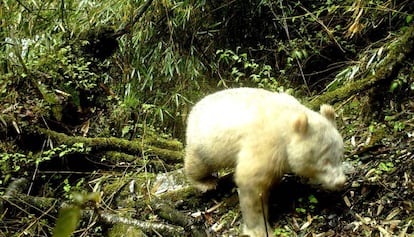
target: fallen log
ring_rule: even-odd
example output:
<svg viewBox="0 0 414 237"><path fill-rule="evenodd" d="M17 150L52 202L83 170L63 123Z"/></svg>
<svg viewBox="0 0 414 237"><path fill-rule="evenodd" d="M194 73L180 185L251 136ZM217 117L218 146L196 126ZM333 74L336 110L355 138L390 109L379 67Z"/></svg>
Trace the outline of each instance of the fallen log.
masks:
<svg viewBox="0 0 414 237"><path fill-rule="evenodd" d="M104 138L100 137L96 138L91 138L80 136L71 136L51 130L43 128L37 128L31 133L37 133L38 136L45 136L52 141L54 146L64 144L70 146L76 143L81 143L86 147L90 148L92 152L119 151L130 154L151 157L155 156L168 163L178 163L182 162L183 156L183 146L179 141L172 139L171 140L151 137L143 139L129 141L125 139L112 137L108 138Z"/></svg>
<svg viewBox="0 0 414 237"><path fill-rule="evenodd" d="M324 93L324 94L316 97L311 100L306 105L313 109L317 109L321 104L328 103L332 104L338 102L347 98L357 93L365 91L379 84L380 82L392 79L391 76L394 75L395 71L399 69L403 61L412 53L414 45L414 24L409 27L396 43L394 47L391 48L386 57L381 65L376 71L376 73L365 78L361 80L354 81L344 85L333 91Z"/></svg>

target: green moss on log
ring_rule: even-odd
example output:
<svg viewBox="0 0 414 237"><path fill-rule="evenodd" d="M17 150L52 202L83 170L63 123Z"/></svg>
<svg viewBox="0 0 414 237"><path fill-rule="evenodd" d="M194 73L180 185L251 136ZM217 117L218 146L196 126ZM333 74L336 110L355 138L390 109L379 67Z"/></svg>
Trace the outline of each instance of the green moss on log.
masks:
<svg viewBox="0 0 414 237"><path fill-rule="evenodd" d="M332 104L340 101L352 95L365 90L371 88L376 85L380 82L384 80L388 80L395 70L397 70L405 58L412 52L414 43L414 24L406 29L405 33L401 36L399 40L390 51L385 59L374 75L371 75L361 80L349 83L331 92L328 92L320 96L314 98L309 102L304 104L313 109L318 109L321 104L328 103Z"/></svg>

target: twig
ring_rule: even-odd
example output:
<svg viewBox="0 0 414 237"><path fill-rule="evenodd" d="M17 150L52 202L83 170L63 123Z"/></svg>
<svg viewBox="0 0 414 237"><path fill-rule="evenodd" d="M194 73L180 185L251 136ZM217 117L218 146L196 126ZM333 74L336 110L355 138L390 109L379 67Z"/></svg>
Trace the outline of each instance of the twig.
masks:
<svg viewBox="0 0 414 237"><path fill-rule="evenodd" d="M292 46L289 29L288 26L286 19L286 15L284 10L283 8L282 1L279 1L280 5L280 8L282 12L283 17L281 20L277 15L272 9L272 12L275 17L276 18L282 21L283 25L283 29L285 30L286 35L289 42L290 46ZM309 95L311 94L308 84L304 75L303 69L298 57L295 57L295 60L298 66L300 73L301 77Z"/></svg>
<svg viewBox="0 0 414 237"><path fill-rule="evenodd" d="M345 51L341 46L338 41L337 41L332 33L324 23L311 12L304 7L302 6L300 6L303 10L307 12L315 21L321 25L324 30L328 35L330 39L334 41L340 50L344 53Z"/></svg>

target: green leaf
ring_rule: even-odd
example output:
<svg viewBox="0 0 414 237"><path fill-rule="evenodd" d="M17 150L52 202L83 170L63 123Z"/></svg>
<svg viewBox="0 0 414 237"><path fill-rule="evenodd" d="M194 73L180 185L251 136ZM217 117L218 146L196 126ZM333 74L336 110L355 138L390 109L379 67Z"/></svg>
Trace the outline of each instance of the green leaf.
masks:
<svg viewBox="0 0 414 237"><path fill-rule="evenodd" d="M317 198L313 195L310 195L308 198L309 202L315 204L319 203L318 202Z"/></svg>
<svg viewBox="0 0 414 237"><path fill-rule="evenodd" d="M369 131L372 133L376 132L375 131L376 125L375 124L371 124L369 127Z"/></svg>
<svg viewBox="0 0 414 237"><path fill-rule="evenodd" d="M125 125L122 129L122 135L120 136L125 137L126 134L128 134L132 127L128 125L126 127Z"/></svg>
<svg viewBox="0 0 414 237"><path fill-rule="evenodd" d="M299 59L302 59L302 55L303 56L301 51L297 50L295 50L294 53L295 57Z"/></svg>
<svg viewBox="0 0 414 237"><path fill-rule="evenodd" d="M65 179L64 182L63 190L67 193L71 190L71 185L69 184L69 180L67 179Z"/></svg>
<svg viewBox="0 0 414 237"><path fill-rule="evenodd" d="M413 15L408 15L406 18L406 22L407 24L411 23L413 19Z"/></svg>
<svg viewBox="0 0 414 237"><path fill-rule="evenodd" d="M390 87L389 91L392 92L399 87L399 85L398 81L393 81Z"/></svg>
<svg viewBox="0 0 414 237"><path fill-rule="evenodd" d="M306 209L302 208L295 208L295 210L297 213L306 214Z"/></svg>
<svg viewBox="0 0 414 237"><path fill-rule="evenodd" d="M378 168L382 171L388 172L392 172L394 169L394 164L391 162L385 162L387 163L381 162L378 166Z"/></svg>
<svg viewBox="0 0 414 237"><path fill-rule="evenodd" d="M81 210L80 207L76 206L71 206L69 207L65 207L59 210L59 216L57 220L56 225L53 232L53 237L67 237L71 236L74 231L75 231L80 219L81 214Z"/></svg>

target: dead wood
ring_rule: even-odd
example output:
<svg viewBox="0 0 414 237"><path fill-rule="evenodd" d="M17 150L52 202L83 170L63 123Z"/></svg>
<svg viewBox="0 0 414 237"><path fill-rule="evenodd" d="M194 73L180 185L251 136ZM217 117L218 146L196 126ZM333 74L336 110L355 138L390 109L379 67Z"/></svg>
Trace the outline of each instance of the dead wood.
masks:
<svg viewBox="0 0 414 237"><path fill-rule="evenodd" d="M101 221L112 225L119 224L125 224L133 226L141 230L146 233L161 233L165 236L180 236L185 232L183 227L159 222L145 221L129 218L103 211L95 211L88 209L81 210L82 219L88 219L95 215L98 215ZM33 210L53 218L54 215L50 215L49 213L56 213L60 207L66 207L71 205L58 199L53 198L39 197L22 194L19 193L12 196L5 196L7 195L0 196L0 211L3 213L7 207L7 209L14 208L23 211Z"/></svg>
<svg viewBox="0 0 414 237"><path fill-rule="evenodd" d="M162 218L174 224L185 227L187 226L191 226L193 224L193 220L191 219L189 215L186 215L176 209L166 201L164 200L157 199L153 199L151 203L151 205L154 211Z"/></svg>
<svg viewBox="0 0 414 237"><path fill-rule="evenodd" d="M93 152L116 151L121 151L130 154L151 157L155 156L168 163L173 163L171 164L182 162L183 154L182 145L178 140L170 139L172 140L150 137L131 141L115 137L105 138L100 137L96 138L91 138L79 136L71 136L51 130L42 128L38 128L32 132L47 136L48 139L52 140L55 146L63 144L70 146L76 143L83 143L84 147L89 147Z"/></svg>
<svg viewBox="0 0 414 237"><path fill-rule="evenodd" d="M59 206L58 203L62 201L55 198L51 198L34 196L18 193L11 195L6 195L0 196L0 210L3 214L6 209L14 209L27 212L30 210L33 210L40 213L50 212L52 210L56 211Z"/></svg>
<svg viewBox="0 0 414 237"><path fill-rule="evenodd" d="M105 212L103 212L99 214L102 220L105 222L112 224L117 224L119 223L131 225L137 227L143 231L147 233L162 233L163 236L182 236L184 232L184 228L180 226L171 225L169 224L159 223L147 221L142 221L130 218L122 217L121 217L117 215Z"/></svg>
<svg viewBox="0 0 414 237"><path fill-rule="evenodd" d="M399 69L402 63L413 50L414 40L414 25L413 23L400 38L393 48L391 49L381 65L376 71L376 73L365 78L361 80L352 82L342 86L334 91L328 92L311 100L307 105L313 109L317 109L321 104L328 103L335 103L345 99L357 93L365 91L379 84L380 82L393 79L391 77L394 73L394 72Z"/></svg>
<svg viewBox="0 0 414 237"><path fill-rule="evenodd" d="M131 155L123 152L107 151L99 154L100 160L106 160L112 162L117 167L130 167L132 164L139 167L146 166L150 172L162 172L171 171L177 169L176 164L169 164L160 159L142 159L135 155Z"/></svg>
<svg viewBox="0 0 414 237"><path fill-rule="evenodd" d="M55 207L58 202L58 200L54 198L39 197L23 194L28 190L29 186L29 181L25 178L20 178L15 180L10 183L5 191L4 195L0 196L0 212L3 213L8 209L13 208L19 210L34 210L41 213L45 213L47 210L51 211Z"/></svg>

